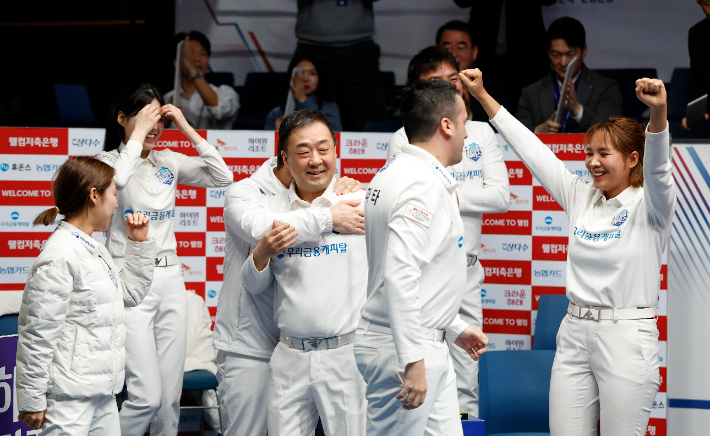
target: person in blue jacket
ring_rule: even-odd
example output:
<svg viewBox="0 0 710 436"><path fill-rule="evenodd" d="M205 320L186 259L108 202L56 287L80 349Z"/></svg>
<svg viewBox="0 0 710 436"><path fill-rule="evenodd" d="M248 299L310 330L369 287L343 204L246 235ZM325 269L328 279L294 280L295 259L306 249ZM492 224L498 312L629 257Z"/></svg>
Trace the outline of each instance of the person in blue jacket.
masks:
<svg viewBox="0 0 710 436"><path fill-rule="evenodd" d="M327 86L319 86L319 84L324 85L323 81L319 78L317 65L311 60L303 56L295 56L290 63L288 71L291 82L290 86L295 102L295 110L307 109L322 112L328 119L334 131L342 131L342 126L339 106L326 95ZM281 105L273 108L266 117L265 130L278 130L283 117L287 99L285 98ZM297 69L295 75L293 69Z"/></svg>

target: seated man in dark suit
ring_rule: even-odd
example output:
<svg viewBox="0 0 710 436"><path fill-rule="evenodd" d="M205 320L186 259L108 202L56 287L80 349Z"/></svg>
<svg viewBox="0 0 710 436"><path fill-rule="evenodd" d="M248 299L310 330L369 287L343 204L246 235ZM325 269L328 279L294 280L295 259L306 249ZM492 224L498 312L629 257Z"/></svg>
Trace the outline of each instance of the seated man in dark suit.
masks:
<svg viewBox="0 0 710 436"><path fill-rule="evenodd" d="M563 17L553 21L546 34L548 56L553 70L549 75L525 88L519 101L516 113L516 118L535 133L584 133L593 125L613 115L622 115L622 97L615 80L603 77L588 69L583 62L587 52L584 26L578 21L569 17ZM554 123L555 116L567 67L576 56L577 60L571 81L567 89L567 96L561 123Z"/></svg>
<svg viewBox="0 0 710 436"><path fill-rule="evenodd" d="M439 28L436 35L436 45L452 53L459 65L460 70L477 68L475 62L479 51L477 42L472 40L468 28L467 24L461 21L454 20L448 22ZM487 77L486 88L491 96L492 96L502 105L508 107L509 103L507 89L505 85L492 75ZM468 107L469 119L476 121L487 122L489 119L484 109L478 101L470 98L470 94L464 93L464 101Z"/></svg>

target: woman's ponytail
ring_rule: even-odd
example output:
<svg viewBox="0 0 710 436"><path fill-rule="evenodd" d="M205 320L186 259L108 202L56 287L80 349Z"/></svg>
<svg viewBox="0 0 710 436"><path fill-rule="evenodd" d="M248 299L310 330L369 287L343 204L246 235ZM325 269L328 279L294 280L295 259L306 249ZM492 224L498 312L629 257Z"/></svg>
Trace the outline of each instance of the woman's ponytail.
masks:
<svg viewBox="0 0 710 436"><path fill-rule="evenodd" d="M48 226L52 225L56 222L56 218L59 213L59 209L55 206L44 211L37 216L33 222L33 226L40 225Z"/></svg>

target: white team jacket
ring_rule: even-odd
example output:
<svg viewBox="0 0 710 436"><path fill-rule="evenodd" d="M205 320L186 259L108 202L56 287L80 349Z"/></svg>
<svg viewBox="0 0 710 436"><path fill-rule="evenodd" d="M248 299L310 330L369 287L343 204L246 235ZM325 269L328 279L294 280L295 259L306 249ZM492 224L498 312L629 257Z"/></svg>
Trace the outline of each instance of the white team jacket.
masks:
<svg viewBox="0 0 710 436"><path fill-rule="evenodd" d="M63 220L43 247L30 272L25 288L19 317L16 390L19 411L42 411L47 408L46 393L73 398L85 398L119 393L124 383L125 347L124 306L135 306L141 302L149 290L152 283L155 242L152 238L145 242L129 242L126 247L124 268L119 271L105 247L90 236Z"/></svg>

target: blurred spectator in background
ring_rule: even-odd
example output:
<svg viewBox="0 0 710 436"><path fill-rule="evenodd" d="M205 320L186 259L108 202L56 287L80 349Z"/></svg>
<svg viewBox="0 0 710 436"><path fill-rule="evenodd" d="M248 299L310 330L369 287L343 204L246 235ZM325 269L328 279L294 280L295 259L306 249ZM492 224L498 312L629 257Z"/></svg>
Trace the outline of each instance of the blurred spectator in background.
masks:
<svg viewBox="0 0 710 436"><path fill-rule="evenodd" d="M217 375L216 356L212 343L212 318L204 299L193 292L187 292L187 332L186 345L185 372L196 370L206 370ZM210 389L196 392L196 398L199 406L212 406L216 407L218 403L215 390ZM221 428L217 409L203 409L204 417L216 434L221 434Z"/></svg>
<svg viewBox="0 0 710 436"><path fill-rule="evenodd" d="M208 83L205 77L209 70L209 60L211 53L211 44L205 35L197 31L193 31L188 34L180 32L175 38L175 45L183 41L180 64L176 66L177 58L173 62L176 68L180 68L181 74L181 89L176 99L174 88L164 96L165 100L174 104L179 107L190 125L196 129L231 129L239 108L239 97L235 90L227 84L217 87Z"/></svg>
<svg viewBox="0 0 710 436"><path fill-rule="evenodd" d="M321 112L326 115L334 131L341 131L342 127L339 106L327 96L329 88L325 82L325 78L321 79L318 74L319 68L316 67L316 63L303 56L293 57L287 72L291 78L291 91L296 104L294 110L308 109ZM266 117L265 130L278 130L284 115L287 98L284 98L282 104L272 109Z"/></svg>
<svg viewBox="0 0 710 436"><path fill-rule="evenodd" d="M513 104L507 108L513 113L522 89L526 86L542 78L548 71L548 65L545 56L545 29L542 16L542 6L557 3L557 0L453 0L460 7L471 7L468 25L471 38L479 47L477 66L486 76L486 81L493 77L503 82L507 89L509 101Z"/></svg>
<svg viewBox="0 0 710 436"><path fill-rule="evenodd" d="M345 129L353 131L363 131L366 121L380 121L386 118L384 96L379 67L380 48L372 39L374 32L373 0L298 0L298 10L296 28L298 43L294 57L308 59L320 67L318 71L321 80L326 79L330 93L335 99L342 113L342 121Z"/></svg>
<svg viewBox="0 0 710 436"><path fill-rule="evenodd" d="M690 59L690 71L687 84L687 101L690 102L706 94L710 93L710 0L696 0L701 7L706 17L706 18L696 24L689 30L688 37L688 48ZM686 131L691 131L684 116L681 126ZM710 98L709 101L709 107L706 111L706 121L710 110Z"/></svg>
<svg viewBox="0 0 710 436"><path fill-rule="evenodd" d="M478 50L477 42L472 40L469 33L467 24L461 21L455 20L448 22L439 28L436 35L436 45L452 53L458 63L458 70L470 69L477 68L476 61L479 49ZM503 101L502 105L508 107L507 91L505 85L500 81L494 77L487 77L486 88L491 96L492 96L499 102ZM488 117L480 103L476 100L470 98L470 94L464 93L463 97L465 102L470 109L470 113L472 121L477 121L488 122Z"/></svg>
<svg viewBox="0 0 710 436"><path fill-rule="evenodd" d="M615 80L603 77L595 73L584 65L584 60L587 53L586 36L584 26L574 18L562 17L551 23L546 35L548 55L552 70L547 76L524 89L515 114L517 119L535 133L584 133L591 126L613 115L622 115L622 95ZM577 57L571 80L568 85L566 101L560 125L554 121L568 64Z"/></svg>

